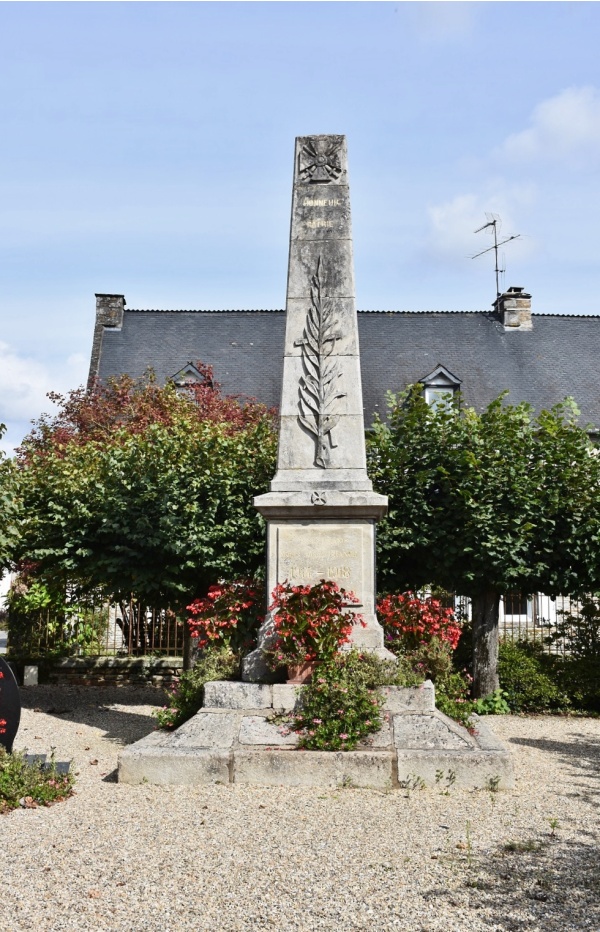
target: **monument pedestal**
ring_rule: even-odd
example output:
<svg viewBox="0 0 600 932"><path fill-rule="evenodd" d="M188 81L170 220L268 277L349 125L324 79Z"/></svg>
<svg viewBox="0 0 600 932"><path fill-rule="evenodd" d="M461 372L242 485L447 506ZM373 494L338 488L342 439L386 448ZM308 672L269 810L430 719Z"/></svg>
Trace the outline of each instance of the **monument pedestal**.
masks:
<svg viewBox="0 0 600 932"><path fill-rule="evenodd" d="M358 604L352 607L362 616L367 627L355 626L350 644L389 659L395 659L393 654L384 648L383 631L375 614L375 523L387 511L387 498L371 491L313 490L313 491L271 492L254 498L254 505L267 520L267 592L272 593L277 584L287 581L294 585L313 585L324 579L335 583L358 598ZM268 682L274 679L263 658L262 648L268 647L272 632L272 619L268 616L259 635L259 647L244 659L243 680L254 682Z"/></svg>

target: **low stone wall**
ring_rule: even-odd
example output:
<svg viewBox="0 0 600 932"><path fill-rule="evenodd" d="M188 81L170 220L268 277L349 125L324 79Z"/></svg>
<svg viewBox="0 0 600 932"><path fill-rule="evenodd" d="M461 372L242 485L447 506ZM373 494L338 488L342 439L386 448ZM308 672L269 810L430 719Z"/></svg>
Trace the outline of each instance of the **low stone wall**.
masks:
<svg viewBox="0 0 600 932"><path fill-rule="evenodd" d="M183 667L182 657L73 657L60 659L48 670L48 681L53 684L62 685L116 686L121 685L151 685L159 687L174 683L181 674Z"/></svg>

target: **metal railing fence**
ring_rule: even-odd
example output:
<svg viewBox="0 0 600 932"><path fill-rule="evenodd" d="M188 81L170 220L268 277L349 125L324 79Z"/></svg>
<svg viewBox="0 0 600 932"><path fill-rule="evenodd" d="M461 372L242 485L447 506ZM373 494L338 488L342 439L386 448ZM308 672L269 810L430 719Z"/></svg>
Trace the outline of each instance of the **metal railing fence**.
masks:
<svg viewBox="0 0 600 932"><path fill-rule="evenodd" d="M574 635L577 622L582 618L582 602L580 598L566 595L553 598L541 593L530 595L517 592L508 592L500 599L499 632L502 639L517 641L527 641L537 645L545 653L563 656L569 652L569 642ZM471 619L471 600L463 596L455 596L455 609L464 618Z"/></svg>
<svg viewBox="0 0 600 932"><path fill-rule="evenodd" d="M8 653L14 657L91 656L184 656L184 623L173 611L143 606L135 598L111 604L99 598L84 605L76 605L66 611L45 609L22 616L15 613L8 612Z"/></svg>

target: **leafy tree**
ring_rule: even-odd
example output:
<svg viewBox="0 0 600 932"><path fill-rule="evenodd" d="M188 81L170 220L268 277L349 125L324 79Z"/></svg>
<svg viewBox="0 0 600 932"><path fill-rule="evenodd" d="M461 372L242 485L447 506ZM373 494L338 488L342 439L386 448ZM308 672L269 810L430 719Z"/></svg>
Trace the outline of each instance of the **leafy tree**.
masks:
<svg viewBox="0 0 600 932"><path fill-rule="evenodd" d="M536 416L529 404L508 405L502 395L480 414L459 404L428 406L418 385L407 392L390 396L390 424L376 423L369 439L370 473L377 487L390 496L390 512L378 527L378 580L383 591L404 590L432 583L472 597L474 696L486 696L497 690L498 620L500 594L512 590L558 594L597 590L600 566L600 466L597 451L585 430L577 425L578 410L570 399Z"/></svg>
<svg viewBox="0 0 600 932"><path fill-rule="evenodd" d="M17 526L17 516L18 506L17 501L14 464L0 450L0 578L10 564L18 537ZM6 429L4 424L0 424L0 440L4 434Z"/></svg>
<svg viewBox="0 0 600 932"><path fill-rule="evenodd" d="M151 377L138 383L124 376L89 394L79 389L65 397L53 396L60 409L55 417L42 417L23 444L18 456L23 512L18 558L36 563L36 573L58 585L75 584L79 593L99 589L116 601L134 595L146 605L181 607L222 577L251 576L263 562L263 521L252 506L252 496L265 490L274 469L276 440L273 413L257 403L222 396L209 368L204 366L204 382L181 394L171 384L161 388Z"/></svg>

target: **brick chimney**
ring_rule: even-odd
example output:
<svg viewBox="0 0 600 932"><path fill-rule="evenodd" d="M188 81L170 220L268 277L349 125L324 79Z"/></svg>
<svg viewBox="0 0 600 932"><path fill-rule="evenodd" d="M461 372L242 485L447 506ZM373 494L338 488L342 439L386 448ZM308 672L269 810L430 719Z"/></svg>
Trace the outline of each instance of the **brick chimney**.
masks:
<svg viewBox="0 0 600 932"><path fill-rule="evenodd" d="M110 294L96 294L96 317L93 342L87 387L88 391L93 390L98 377L102 346L104 328L119 329L123 326L124 308L126 303L124 295Z"/></svg>
<svg viewBox="0 0 600 932"><path fill-rule="evenodd" d="M525 292L523 287L512 286L497 298L493 306L501 322L506 330L519 330L524 331L533 329L531 307L531 295Z"/></svg>

